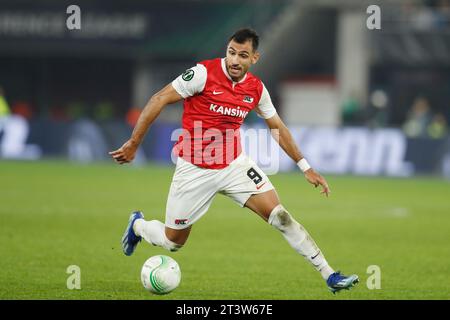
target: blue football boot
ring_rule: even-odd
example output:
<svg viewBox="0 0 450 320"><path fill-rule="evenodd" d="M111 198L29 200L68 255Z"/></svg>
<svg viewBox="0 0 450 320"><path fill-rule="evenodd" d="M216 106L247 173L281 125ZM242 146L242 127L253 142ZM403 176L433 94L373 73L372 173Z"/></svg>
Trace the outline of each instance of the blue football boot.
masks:
<svg viewBox="0 0 450 320"><path fill-rule="evenodd" d="M357 275L354 275L346 276L340 273L340 271L337 271L330 275L326 282L328 287L331 291L334 294L339 291L343 289L344 289L348 290L359 282L359 279Z"/></svg>
<svg viewBox="0 0 450 320"><path fill-rule="evenodd" d="M122 238L122 246L124 254L128 256L132 255L137 245L142 239L142 237L136 235L133 229L134 222L138 219L143 219L144 217L143 213L140 211L134 211L130 216L128 224L126 229Z"/></svg>

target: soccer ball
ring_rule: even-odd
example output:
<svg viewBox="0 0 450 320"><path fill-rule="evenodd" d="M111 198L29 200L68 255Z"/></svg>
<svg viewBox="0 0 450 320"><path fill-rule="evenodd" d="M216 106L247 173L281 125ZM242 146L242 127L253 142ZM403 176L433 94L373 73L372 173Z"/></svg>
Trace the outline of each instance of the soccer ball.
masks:
<svg viewBox="0 0 450 320"><path fill-rule="evenodd" d="M151 257L145 261L141 271L141 280L145 289L156 294L166 294L177 288L181 280L181 271L179 265L173 258L163 255L157 255Z"/></svg>

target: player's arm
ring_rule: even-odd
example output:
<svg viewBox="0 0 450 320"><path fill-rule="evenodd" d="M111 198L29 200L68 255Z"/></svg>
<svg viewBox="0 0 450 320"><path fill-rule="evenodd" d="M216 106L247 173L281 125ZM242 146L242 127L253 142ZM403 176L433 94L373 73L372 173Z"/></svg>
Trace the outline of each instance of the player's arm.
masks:
<svg viewBox="0 0 450 320"><path fill-rule="evenodd" d="M296 144L294 140L290 131L279 116L276 114L269 118L265 119L268 126L271 129L272 135L289 157L293 159L297 163L304 173L307 181L314 185L315 187L322 186L322 193L327 196L330 192L329 186L324 178L317 172L308 165L303 155Z"/></svg>
<svg viewBox="0 0 450 320"><path fill-rule="evenodd" d="M169 84L152 96L141 113L139 117L136 125L129 140L127 141L118 149L109 153L117 163L121 164L131 162L135 157L136 152L150 126L155 120L166 105L178 102L184 98L174 89L173 84Z"/></svg>
<svg viewBox="0 0 450 320"><path fill-rule="evenodd" d="M263 84L263 88L260 100L255 110L260 117L264 119L271 130L272 135L279 144L282 149L293 159L304 173L307 180L316 187L320 185L322 186L322 193L328 196L330 189L325 179L318 173L312 169L304 158L293 138L290 131L278 115L265 86Z"/></svg>

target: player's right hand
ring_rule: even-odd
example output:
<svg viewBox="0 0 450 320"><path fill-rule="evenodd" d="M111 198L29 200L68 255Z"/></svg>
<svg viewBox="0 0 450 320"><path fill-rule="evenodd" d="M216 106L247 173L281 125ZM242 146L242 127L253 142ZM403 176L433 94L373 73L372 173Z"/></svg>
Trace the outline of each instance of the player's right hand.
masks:
<svg viewBox="0 0 450 320"><path fill-rule="evenodd" d="M120 148L114 151L109 152L109 153L116 162L120 164L128 163L132 161L135 157L136 152L138 147L137 143L131 140L129 140L123 144Z"/></svg>

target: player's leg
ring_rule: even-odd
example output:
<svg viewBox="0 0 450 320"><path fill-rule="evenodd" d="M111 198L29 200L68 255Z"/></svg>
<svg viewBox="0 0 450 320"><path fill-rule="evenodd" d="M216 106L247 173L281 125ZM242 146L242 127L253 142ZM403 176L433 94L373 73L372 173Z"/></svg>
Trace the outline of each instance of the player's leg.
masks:
<svg viewBox="0 0 450 320"><path fill-rule="evenodd" d="M215 195L215 188L214 177L215 171L202 169L179 158L169 192L166 209L166 219L165 224L157 220L145 221L142 212L132 224L132 230L139 239L143 238L152 245L160 246L171 251L177 251L184 245L188 238L193 223L206 213Z"/></svg>
<svg viewBox="0 0 450 320"><path fill-rule="evenodd" d="M250 195L248 199L243 206L250 209L258 215L267 222L268 222L271 213L273 209L281 203L275 189L272 189L263 193Z"/></svg>
<svg viewBox="0 0 450 320"><path fill-rule="evenodd" d="M243 156L230 165L224 177L221 193L230 197L236 202L241 205L249 208L282 233L283 236L287 241L296 251L307 259L316 270L320 272L330 288L333 292L341 289L350 287L357 278L352 276L346 277L334 272L334 271L328 264L323 254L305 228L293 218L291 214L281 205L279 198L275 190L270 181L263 171L247 156ZM328 283L331 279L333 283Z"/></svg>
<svg viewBox="0 0 450 320"><path fill-rule="evenodd" d="M190 232L192 226L188 226L187 228L179 230L170 228L165 226L160 220L156 220L147 221L143 219L137 219L133 226L133 230L137 236L144 238L147 242L155 246L159 246L173 252L179 250L186 242Z"/></svg>
<svg viewBox="0 0 450 320"><path fill-rule="evenodd" d="M122 238L122 245L124 254L128 256L132 255L137 245L143 238L148 242L154 245L160 246L170 251L176 251L181 248L187 239L190 231L190 227L183 230L174 230L165 227L163 223L157 220L146 221L142 212L140 211L135 211L130 216L128 225Z"/></svg>
<svg viewBox="0 0 450 320"><path fill-rule="evenodd" d="M314 268L321 273L322 277L326 280L334 271L329 265L319 248L315 242L303 226L295 220L292 216L283 206L280 202L275 189L262 193L251 195L244 206L255 212L271 225L281 232L283 236L290 245L295 250L309 261Z"/></svg>
<svg viewBox="0 0 450 320"><path fill-rule="evenodd" d="M165 226L165 234L167 238L168 239L173 242L181 246L183 246L186 242L189 236L192 226L193 225L191 225L184 229L173 229L169 227Z"/></svg>
<svg viewBox="0 0 450 320"><path fill-rule="evenodd" d="M297 222L281 204L278 196L273 186L265 173L258 167L256 163L247 156L242 156L230 165L224 177L224 185L222 192L234 200L243 207L247 207L256 213L271 225L280 231L283 236L294 249L308 260L322 275L325 280L335 271L328 264L320 250L303 226Z"/></svg>
<svg viewBox="0 0 450 320"><path fill-rule="evenodd" d="M312 266L320 273L330 289L334 293L343 289L349 289L355 284L359 282L358 276L354 275L347 276L343 275L339 272L335 272L328 264L323 254L315 242L303 226L294 219L290 214L282 205L279 200L275 189L262 193L250 195L244 206L255 212L271 225L280 231L290 246L309 261Z"/></svg>

